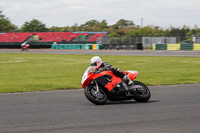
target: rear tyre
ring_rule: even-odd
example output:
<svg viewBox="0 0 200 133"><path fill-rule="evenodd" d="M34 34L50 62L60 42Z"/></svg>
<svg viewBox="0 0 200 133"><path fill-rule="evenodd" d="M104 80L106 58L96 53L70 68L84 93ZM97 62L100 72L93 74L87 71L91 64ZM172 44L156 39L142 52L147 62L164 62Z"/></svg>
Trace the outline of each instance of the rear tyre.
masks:
<svg viewBox="0 0 200 133"><path fill-rule="evenodd" d="M141 82L137 81L133 81L134 83L134 85L138 85L138 89L137 87L136 91L133 92L134 96L134 100L138 102L146 102L150 99L151 95L149 88L144 84Z"/></svg>
<svg viewBox="0 0 200 133"><path fill-rule="evenodd" d="M88 100L93 103L97 105L101 105L106 104L108 98L107 97L106 93L99 87L99 91L101 92L96 92L96 88L94 86L90 85L89 85L85 87L84 92L85 95Z"/></svg>

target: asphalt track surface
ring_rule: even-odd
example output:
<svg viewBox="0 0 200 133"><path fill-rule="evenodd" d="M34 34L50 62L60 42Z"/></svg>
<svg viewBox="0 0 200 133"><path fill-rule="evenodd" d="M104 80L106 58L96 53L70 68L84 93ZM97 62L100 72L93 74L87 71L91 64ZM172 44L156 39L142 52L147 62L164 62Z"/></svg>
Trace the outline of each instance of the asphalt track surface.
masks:
<svg viewBox="0 0 200 133"><path fill-rule="evenodd" d="M158 50L155 51L151 50L61 50L43 49L31 49L27 52L29 53L34 53L51 54L79 54L96 55L125 55L142 56L170 56L187 57L200 57L200 51L176 51ZM21 49L0 49L0 53L23 53L19 50ZM25 53L27 53L26 52L22 52Z"/></svg>
<svg viewBox="0 0 200 133"><path fill-rule="evenodd" d="M156 86L149 86L152 96L149 102L145 103L138 103L134 101L114 102L109 102L108 104L100 106L95 105L89 102L85 97L82 90L47 91L45 92L9 93L0 93L0 133L107 133L105 132L112 133L200 133L200 84L191 84L189 85L178 85Z"/></svg>

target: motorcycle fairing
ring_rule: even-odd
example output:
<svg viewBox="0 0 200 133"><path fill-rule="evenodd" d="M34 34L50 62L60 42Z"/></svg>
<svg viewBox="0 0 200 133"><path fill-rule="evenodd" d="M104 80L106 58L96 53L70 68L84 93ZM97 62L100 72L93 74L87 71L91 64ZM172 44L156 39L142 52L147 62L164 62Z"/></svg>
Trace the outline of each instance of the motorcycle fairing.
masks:
<svg viewBox="0 0 200 133"><path fill-rule="evenodd" d="M106 86L109 82L113 82L111 80L113 76L109 75L104 75L102 76L101 76L95 79L97 82L104 86Z"/></svg>
<svg viewBox="0 0 200 133"><path fill-rule="evenodd" d="M89 84L93 81L91 80L93 80L103 75L97 74L91 74L93 75L89 75L87 78L83 77L84 81L83 79L82 82L82 87L84 88ZM86 79L84 79L84 78L85 78Z"/></svg>
<svg viewBox="0 0 200 133"><path fill-rule="evenodd" d="M124 74L128 74L127 75L131 80L133 80L137 77L138 73L137 71L129 70L128 71L124 71Z"/></svg>
<svg viewBox="0 0 200 133"><path fill-rule="evenodd" d="M111 91L114 87L115 89L116 84L122 83L120 82L123 80L115 79L117 78L109 75L104 75L95 79L97 82L103 86L109 90L107 91ZM108 76L110 77L107 77Z"/></svg>
<svg viewBox="0 0 200 133"><path fill-rule="evenodd" d="M96 80L98 83L102 85L110 91L114 88L115 88L115 85L120 83L122 82L121 78L117 77L110 71L104 71L98 74L94 74L90 75L88 72L87 77L88 78L84 77L83 76L82 83L82 87L84 88L89 84L93 81L91 80Z"/></svg>
<svg viewBox="0 0 200 133"><path fill-rule="evenodd" d="M102 78L98 78L96 79L97 81L98 82L108 89L110 91L117 86L115 85L118 84L122 82L122 79L113 74L111 71L102 71L104 72L99 73L103 75Z"/></svg>

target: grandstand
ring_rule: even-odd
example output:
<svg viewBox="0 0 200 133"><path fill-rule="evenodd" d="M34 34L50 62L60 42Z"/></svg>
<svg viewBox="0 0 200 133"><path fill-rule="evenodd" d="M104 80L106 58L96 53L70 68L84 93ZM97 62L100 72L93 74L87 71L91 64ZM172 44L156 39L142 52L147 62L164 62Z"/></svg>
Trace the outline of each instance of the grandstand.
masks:
<svg viewBox="0 0 200 133"><path fill-rule="evenodd" d="M31 33L1 33L0 36L0 42L23 42L30 37Z"/></svg>
<svg viewBox="0 0 200 133"><path fill-rule="evenodd" d="M21 43L22 43L26 41L30 43L31 48L50 48L53 43L62 44L92 44L96 43L96 40L106 35L106 33L104 32L33 32L19 33L15 32L17 33L0 33L0 48L20 48Z"/></svg>

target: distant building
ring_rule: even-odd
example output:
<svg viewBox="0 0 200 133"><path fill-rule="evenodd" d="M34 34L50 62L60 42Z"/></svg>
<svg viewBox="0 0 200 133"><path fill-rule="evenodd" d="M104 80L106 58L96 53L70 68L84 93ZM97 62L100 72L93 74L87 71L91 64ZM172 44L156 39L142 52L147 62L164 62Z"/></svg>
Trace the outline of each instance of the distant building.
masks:
<svg viewBox="0 0 200 133"><path fill-rule="evenodd" d="M200 35L194 35L192 39L194 43L200 43Z"/></svg>
<svg viewBox="0 0 200 133"><path fill-rule="evenodd" d="M143 37L142 39L143 47L149 47L153 45L154 44L160 44L158 43L163 44L173 44L177 43L177 38L175 37L167 37L163 36L161 37Z"/></svg>

